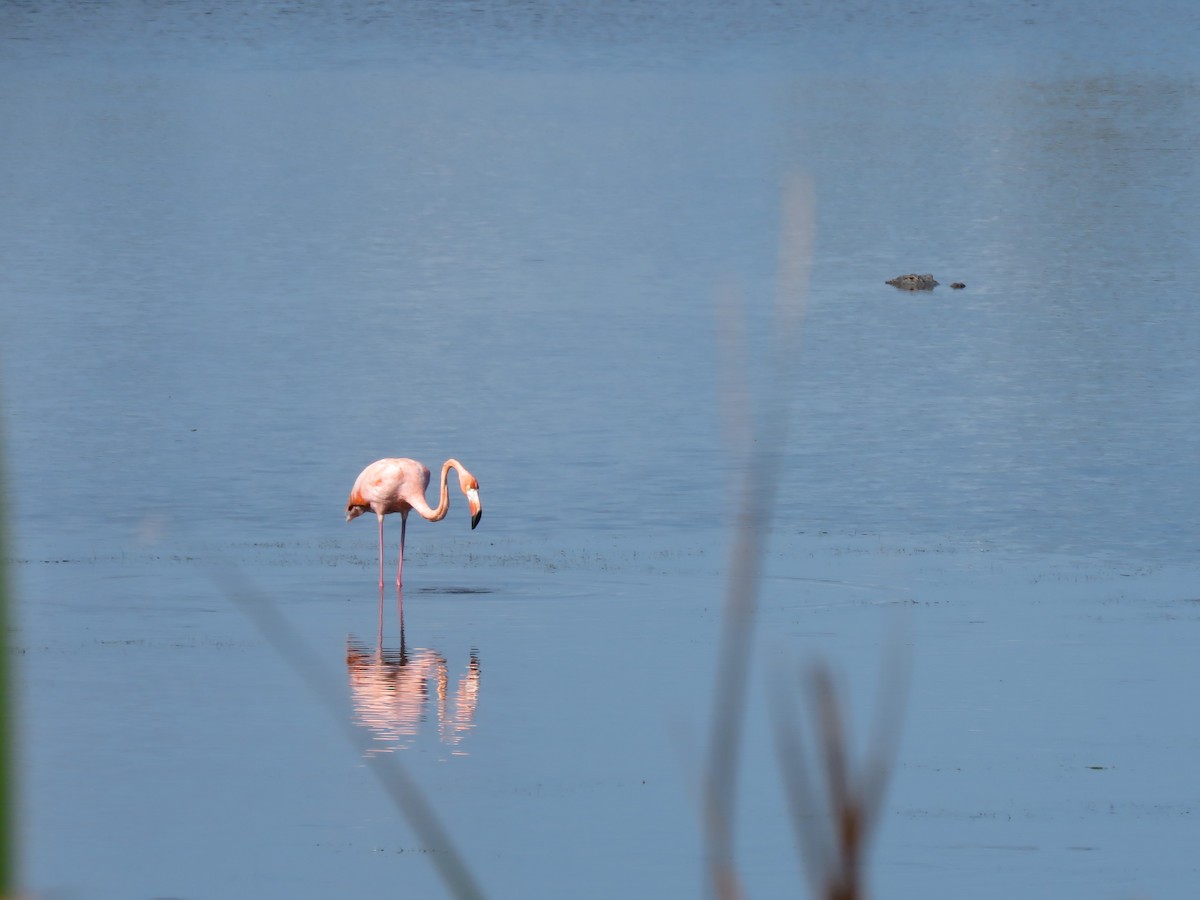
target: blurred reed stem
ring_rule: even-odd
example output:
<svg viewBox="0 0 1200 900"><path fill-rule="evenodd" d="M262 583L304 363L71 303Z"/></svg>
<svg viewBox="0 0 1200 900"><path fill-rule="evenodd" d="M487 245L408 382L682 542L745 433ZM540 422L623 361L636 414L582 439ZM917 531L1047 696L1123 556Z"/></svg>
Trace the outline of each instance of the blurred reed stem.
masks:
<svg viewBox="0 0 1200 900"><path fill-rule="evenodd" d="M434 808L402 763L394 756L366 753L367 741L351 717L345 714L343 696L335 680L327 675L321 659L283 615L274 601L254 588L250 583L229 569L213 573L227 594L255 625L263 636L306 685L330 717L341 729L398 810L407 820L418 838L427 849L449 895L460 900L481 900L484 895Z"/></svg>
<svg viewBox="0 0 1200 900"><path fill-rule="evenodd" d="M718 337L723 420L725 429L746 429L747 434L726 434L726 447L734 452L744 471L735 519L734 539L726 588L702 803L704 836L711 893L721 900L736 900L743 896L734 859L737 781L749 667L765 549L774 510L775 490L786 444L801 329L805 309L814 229L814 206L810 181L795 175L784 184L775 303L771 318L768 389L757 415L746 413L753 405L743 374L748 366L745 332L737 323L741 309L735 293L720 294L717 299L718 321L727 326Z"/></svg>
<svg viewBox="0 0 1200 900"><path fill-rule="evenodd" d="M798 853L809 879L812 895L823 900L862 900L866 897L865 872L867 851L879 823L883 800L898 745L909 669L907 647L898 637L889 644L893 653L884 656L874 716L863 761L855 765L849 736L848 707L827 664L818 663L796 681L787 677L774 677L772 704L777 751ZM792 701L796 686L807 701L817 761L814 776Z"/></svg>
<svg viewBox="0 0 1200 900"><path fill-rule="evenodd" d="M17 800L14 777L14 763L17 714L17 695L14 681L12 655L15 651L14 633L11 626L12 616L8 563L9 558L7 526L8 501L7 484L4 474L3 435L0 431L0 632L5 636L4 652L0 654L0 897L12 897L17 895L17 871L16 836L14 830Z"/></svg>

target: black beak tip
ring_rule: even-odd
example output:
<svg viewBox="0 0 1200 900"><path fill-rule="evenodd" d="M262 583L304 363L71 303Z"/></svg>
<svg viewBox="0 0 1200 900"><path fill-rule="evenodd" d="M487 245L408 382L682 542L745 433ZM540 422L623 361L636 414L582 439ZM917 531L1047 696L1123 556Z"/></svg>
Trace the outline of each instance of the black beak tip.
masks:
<svg viewBox="0 0 1200 900"><path fill-rule="evenodd" d="M482 515L482 510L472 515L471 522L471 527L473 531L478 524L480 520Z"/></svg>

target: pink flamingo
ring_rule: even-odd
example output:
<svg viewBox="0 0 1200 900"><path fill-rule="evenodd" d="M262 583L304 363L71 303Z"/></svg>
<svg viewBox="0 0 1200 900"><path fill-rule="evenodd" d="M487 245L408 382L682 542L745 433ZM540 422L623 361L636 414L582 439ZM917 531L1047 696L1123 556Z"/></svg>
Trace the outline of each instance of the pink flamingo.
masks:
<svg viewBox="0 0 1200 900"><path fill-rule="evenodd" d="M430 480L430 470L423 463L407 458L385 458L370 464L359 474L350 492L346 512L347 522L371 510L377 514L379 525L379 585L383 588L383 523L385 514L400 512L402 520L396 585L401 588L407 516L412 509L429 521L439 521L447 515L449 504L447 485L449 468L455 468L461 490L466 495L471 513L471 528L476 528L482 514L478 480L459 462L452 458L445 461L441 469L440 500L436 509L430 508L424 496Z"/></svg>

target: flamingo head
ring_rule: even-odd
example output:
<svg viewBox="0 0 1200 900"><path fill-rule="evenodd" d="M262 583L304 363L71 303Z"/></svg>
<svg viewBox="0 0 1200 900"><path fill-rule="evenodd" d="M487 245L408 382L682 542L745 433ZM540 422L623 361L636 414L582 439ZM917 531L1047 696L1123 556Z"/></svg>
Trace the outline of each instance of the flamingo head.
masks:
<svg viewBox="0 0 1200 900"><path fill-rule="evenodd" d="M471 528L474 529L478 524L482 515L482 506L479 494L479 484L473 475L460 473L460 487L467 499L471 515Z"/></svg>

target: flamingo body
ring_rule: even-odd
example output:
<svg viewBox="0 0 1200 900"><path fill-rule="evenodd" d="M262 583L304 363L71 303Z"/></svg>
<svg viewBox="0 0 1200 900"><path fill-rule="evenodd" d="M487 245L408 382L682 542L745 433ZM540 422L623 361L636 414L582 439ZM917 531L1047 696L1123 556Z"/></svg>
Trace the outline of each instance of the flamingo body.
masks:
<svg viewBox="0 0 1200 900"><path fill-rule="evenodd" d="M428 521L439 521L447 515L449 503L447 484L449 469L454 468L458 476L460 488L467 498L471 514L471 528L476 528L482 514L478 481L462 464L453 458L446 460L441 469L439 504L436 509L429 506L425 496L430 479L430 470L423 463L407 458L385 458L370 464L357 477L350 492L346 509L347 522L369 511L376 513L379 525L379 571L381 588L383 584L383 521L385 515L398 512L402 521L396 584L401 586L407 516L412 509Z"/></svg>

